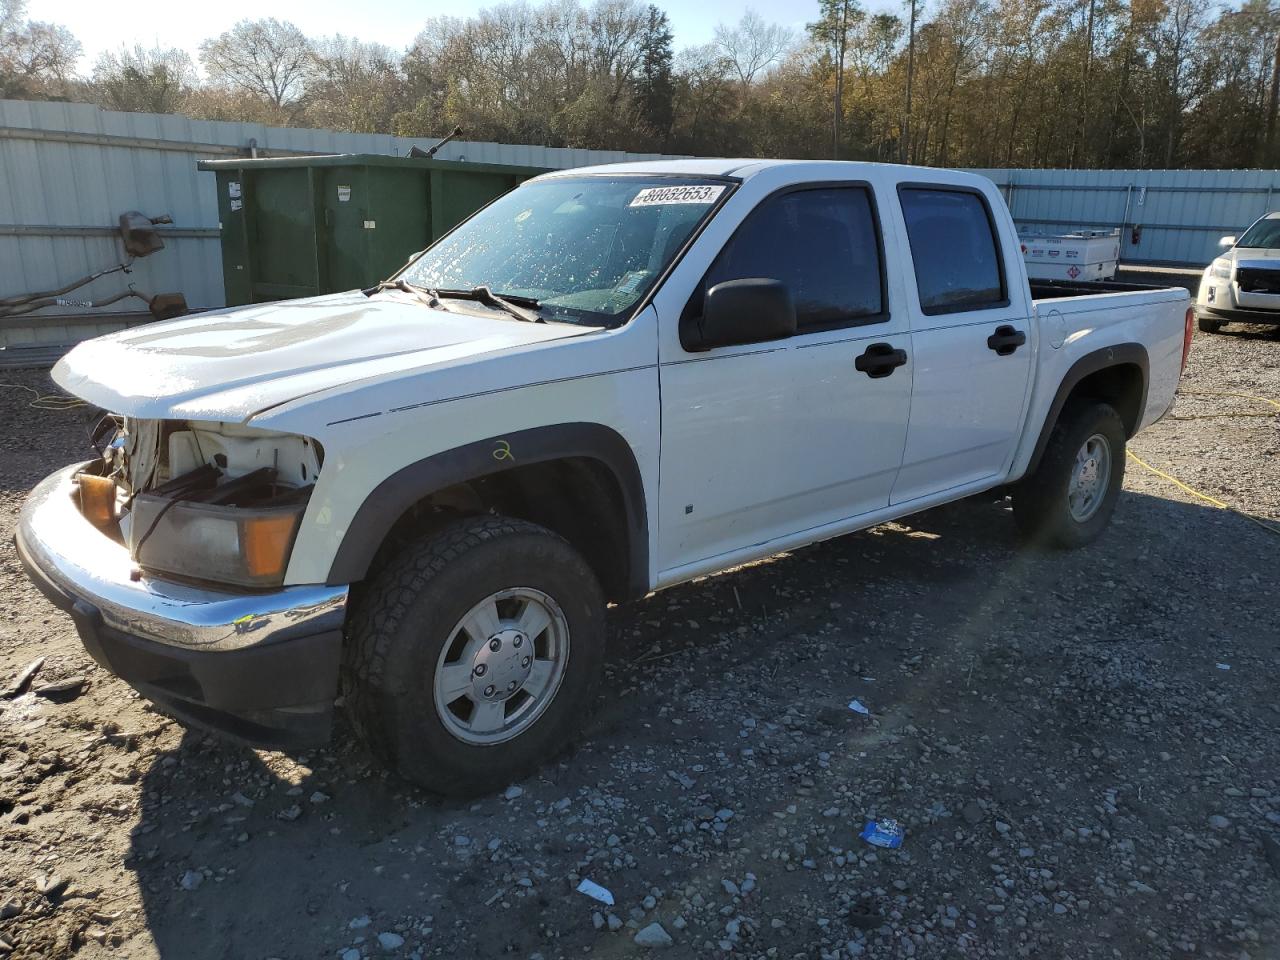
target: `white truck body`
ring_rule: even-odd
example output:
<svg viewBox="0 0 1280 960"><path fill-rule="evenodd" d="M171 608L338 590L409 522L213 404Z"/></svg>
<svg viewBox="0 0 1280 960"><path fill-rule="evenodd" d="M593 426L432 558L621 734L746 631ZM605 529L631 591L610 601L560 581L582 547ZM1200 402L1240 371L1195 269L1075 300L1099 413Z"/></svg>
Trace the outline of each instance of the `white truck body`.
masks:
<svg viewBox="0 0 1280 960"><path fill-rule="evenodd" d="M474 462L491 472L547 460L551 436L571 436L564 454L590 458L598 437L614 445L597 459L634 462L634 481L619 477L628 501L630 567L611 599L631 597L1018 481L1041 456L1055 421L1080 384L1130 375L1110 396L1131 435L1164 415L1172 404L1187 346L1187 293L1181 289L1115 290L1045 289L1033 300L1015 226L995 185L983 177L945 170L858 163L745 160L689 160L614 165L546 174L507 196L516 198L546 182L675 178L709 183L706 217L620 324L525 323L493 307L452 301L428 306L408 288L343 294L208 313L116 333L79 345L57 364L53 377L67 391L133 422L182 421L260 431L268 454L280 434L312 438L324 454L278 590L264 594L198 586L135 569L125 545L98 543L91 564L76 561L76 540L90 537L49 491L34 497L18 539L30 568L63 595L101 613L106 626L160 645L209 643L219 624L249 615L286 616L295 601L339 630L351 583L359 581L407 504L434 491L411 488L422 467ZM883 298L877 314L769 340L690 350L682 342L682 315L725 246L768 198L816 188L857 190L874 217ZM982 200L993 233L1001 290L979 307L925 311L901 196L914 189ZM901 355L898 367L864 374L861 359L878 351ZM270 639L266 629L229 642L238 647ZM74 479L69 471L46 482L65 492ZM103 567L113 567L106 603Z"/></svg>
<svg viewBox="0 0 1280 960"><path fill-rule="evenodd" d="M1175 289L1032 301L1014 227L998 191L980 177L956 172L872 164L696 160L612 165L545 176L734 173L743 182L639 315L617 330L528 324L425 311L408 296L389 291L370 299L358 292L220 311L111 334L76 347L55 367L55 380L68 391L112 412L134 417L223 421L314 437L327 455L285 579L288 584L322 582L357 510L383 479L404 465L477 439L589 417L623 436L633 448L657 522L649 525L652 588L877 523L1017 479L1026 468L1055 392L1072 363L1090 352L1128 342L1146 346L1151 374L1140 428L1169 409L1179 377L1186 295ZM1006 307L928 318L919 312L909 271L888 270L889 320L884 324L797 336L783 343L728 347L691 357L680 345L675 321L697 282L733 231L759 201L781 187L844 180L869 183L879 197L887 261L910 263L901 217L891 200L899 182L968 186L987 194L1005 252L1010 294ZM901 376L876 381L850 374L860 343L901 341L913 359ZM998 357L985 346L987 334L1003 323L1025 324L1030 342L1012 358ZM745 414L753 424L750 444L727 426Z"/></svg>
<svg viewBox="0 0 1280 960"><path fill-rule="evenodd" d="M1027 231L1020 234L1029 278L1068 281L1096 281L1113 279L1119 264L1120 236L1118 227L1109 231L1099 230L1086 230L1072 233L1052 235Z"/></svg>

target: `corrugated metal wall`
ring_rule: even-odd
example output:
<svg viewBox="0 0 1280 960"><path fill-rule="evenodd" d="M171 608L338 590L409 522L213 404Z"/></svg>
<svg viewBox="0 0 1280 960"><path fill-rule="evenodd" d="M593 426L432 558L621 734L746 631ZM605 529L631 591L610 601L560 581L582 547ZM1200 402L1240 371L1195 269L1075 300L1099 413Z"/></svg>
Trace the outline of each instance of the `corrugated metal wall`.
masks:
<svg viewBox="0 0 1280 960"><path fill-rule="evenodd" d="M369 153L404 156L412 146L430 146L431 140L195 120L179 116L110 112L90 105L0 100L0 297L56 286L118 262L122 253L114 232L118 214L129 209L173 216L174 225L163 229L167 249L136 263L131 276L111 275L69 295L77 299L98 299L120 291L130 281L146 292L182 292L193 307L221 307L223 301L214 176L196 171L197 159L245 155L251 144L266 156L314 153ZM1166 171L982 170L1003 190L1022 229L1058 233L1082 227L1123 227L1122 259L1132 263L1202 266L1215 255L1219 236L1238 232L1270 208L1280 171ZM439 158L560 168L637 159L655 159L662 155L457 141L442 149ZM47 308L58 318L0 325L0 347L67 343L118 327L141 302L123 301L111 307L116 319L71 308ZM1141 241L1133 244L1129 226L1142 225Z"/></svg>
<svg viewBox="0 0 1280 960"><path fill-rule="evenodd" d="M407 154L412 146L428 147L435 141L317 130L267 127L260 124L200 121L179 116L112 112L91 105L0 100L0 298L37 290L49 290L118 262L123 254L115 229L119 214L133 208L151 216L171 214L174 226L161 228L166 249L135 262L131 275L112 274L67 295L78 300L95 300L117 293L132 283L147 293L182 292L192 307L216 307L224 304L214 174L196 171L197 159L244 156L252 143L263 156L324 153ZM125 300L97 312L69 307L47 307L29 320L0 323L0 347L64 344L119 328L146 307L139 300ZM634 159L652 159L661 155L456 141L441 149L438 158L561 168Z"/></svg>
<svg viewBox="0 0 1280 960"><path fill-rule="evenodd" d="M1122 227L1121 259L1127 262L1179 266L1204 267L1217 253L1221 236L1240 233L1255 219L1273 208L1273 194L1280 186L1280 171L1266 170L981 170L1001 188L1020 227L1029 232L1063 232L1077 229ZM1134 244L1131 231L1133 226L1142 226L1140 240Z"/></svg>

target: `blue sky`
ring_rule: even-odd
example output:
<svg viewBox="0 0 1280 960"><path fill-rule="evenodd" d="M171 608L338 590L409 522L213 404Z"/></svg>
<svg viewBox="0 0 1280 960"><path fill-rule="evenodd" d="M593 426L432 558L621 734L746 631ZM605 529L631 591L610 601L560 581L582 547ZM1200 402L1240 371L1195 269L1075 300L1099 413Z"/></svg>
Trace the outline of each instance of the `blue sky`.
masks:
<svg viewBox="0 0 1280 960"><path fill-rule="evenodd" d="M313 35L346 34L400 48L406 46L428 18L440 15L466 16L494 3L481 0L453 0L447 3L436 0L370 0L270 0L247 8L241 5L175 0L132 0L124 4L105 3L100 0L29 0L28 11L32 19L58 22L71 28L85 47L84 69L89 68L100 52L138 43L148 46L183 47L194 54L201 39L222 32L243 16L274 17L295 22L304 32ZM749 4L733 0L658 3L671 18L677 48L709 41L718 22L736 22L749 5L767 19L800 29L817 15L817 0L756 0ZM865 4L878 9L900 5L891 0Z"/></svg>

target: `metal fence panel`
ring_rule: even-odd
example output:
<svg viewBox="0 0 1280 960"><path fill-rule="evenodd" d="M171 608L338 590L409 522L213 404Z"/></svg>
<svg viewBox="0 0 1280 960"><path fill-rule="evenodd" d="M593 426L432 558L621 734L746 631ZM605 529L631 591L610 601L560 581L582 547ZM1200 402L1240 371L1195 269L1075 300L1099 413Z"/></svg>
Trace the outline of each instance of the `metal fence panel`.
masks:
<svg viewBox="0 0 1280 960"><path fill-rule="evenodd" d="M1063 232L1085 228L1122 228L1121 258L1124 262L1202 268L1217 254L1221 236L1241 233L1254 219L1273 209L1273 194L1280 183L1280 170L978 170L1000 186L1020 227L1030 232ZM1140 228L1138 243L1133 241L1134 228Z"/></svg>
<svg viewBox="0 0 1280 960"><path fill-rule="evenodd" d="M118 292L130 281L146 292L182 292L192 307L207 308L224 304L214 177L195 168L198 159L246 155L252 145L263 155L322 153L407 154L413 146L426 147L434 141L193 119L180 116L113 112L84 104L0 100L0 297L54 287L119 261L122 252L111 232L120 213L130 209L174 216L174 226L162 229L167 248L136 263L130 276L110 275L68 296L93 300ZM1122 227L1122 259L1129 262L1203 267L1216 253L1219 236L1237 233L1271 207L1279 171L1059 170L978 170L999 185L1022 229L1064 233L1073 229ZM556 168L657 158L664 155L453 140L438 153L440 159ZM90 316L77 307L55 308L58 318L0 327L0 345L67 343L136 317L139 301L123 301ZM1139 242L1131 240L1134 226L1142 226Z"/></svg>
<svg viewBox="0 0 1280 960"><path fill-rule="evenodd" d="M118 262L124 253L111 233L120 213L134 208L152 216L169 213L175 225L162 229L166 249L136 262L130 275L113 274L67 295L74 300L96 300L119 292L130 282L145 292L182 292L193 308L219 307L224 304L214 175L196 171L198 159L248 155L251 145L262 155L364 153L403 156L414 146L427 147L436 141L308 129L266 127L262 124L195 120L181 116L115 112L85 104L0 100L0 297L53 288ZM93 312L74 306L46 308L20 327L15 320L0 326L0 346L63 343L119 327L125 319L136 319L142 302L130 299ZM442 148L438 158L556 168L652 158L662 155L457 141Z"/></svg>

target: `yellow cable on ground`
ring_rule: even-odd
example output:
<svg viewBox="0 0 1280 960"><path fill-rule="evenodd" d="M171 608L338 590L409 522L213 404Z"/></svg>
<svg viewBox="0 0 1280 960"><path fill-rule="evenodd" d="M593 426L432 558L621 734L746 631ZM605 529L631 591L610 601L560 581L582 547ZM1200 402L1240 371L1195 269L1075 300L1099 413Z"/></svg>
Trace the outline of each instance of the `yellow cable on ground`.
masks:
<svg viewBox="0 0 1280 960"><path fill-rule="evenodd" d="M0 383L0 389L16 389L26 391L36 398L27 404L31 409L56 411L74 409L87 406L86 402L65 394L56 394L42 395L38 390L26 385L11 383Z"/></svg>
<svg viewBox="0 0 1280 960"><path fill-rule="evenodd" d="M1256 401L1268 404L1280 412L1280 402L1268 398L1236 392L1206 391L1187 391L1179 390L1178 394L1184 396L1200 396L1233 397Z"/></svg>
<svg viewBox="0 0 1280 960"><path fill-rule="evenodd" d="M1231 505L1199 491L1173 476L1151 465L1138 456L1131 450L1127 450L1128 456L1145 469L1166 480L1195 497L1219 508L1228 510L1257 525L1269 533L1280 535L1280 527L1246 513ZM1179 395L1188 396L1223 397L1241 398L1268 404L1280 412L1280 402L1264 397L1229 391L1186 391L1178 390ZM1239 416L1256 416L1259 414L1235 414ZM1221 414L1212 416L1232 416L1232 414ZM1175 418L1178 419L1195 419L1195 417Z"/></svg>
<svg viewBox="0 0 1280 960"><path fill-rule="evenodd" d="M1216 507L1230 511L1257 525L1269 533L1280 535L1280 527L1246 513L1220 500L1199 491L1171 475L1151 465L1138 456L1131 450L1126 450L1128 456L1148 471L1170 482L1191 495Z"/></svg>
<svg viewBox="0 0 1280 960"><path fill-rule="evenodd" d="M1127 450L1128 456L1148 471L1172 483L1176 486L1190 494L1219 508L1231 510L1233 509L1229 504L1196 490L1173 476L1151 465L1139 457L1131 450Z"/></svg>

